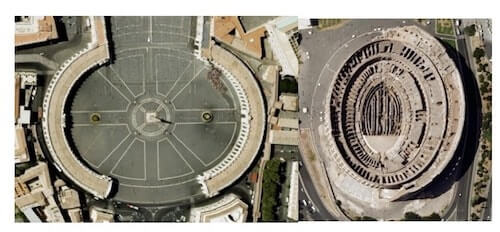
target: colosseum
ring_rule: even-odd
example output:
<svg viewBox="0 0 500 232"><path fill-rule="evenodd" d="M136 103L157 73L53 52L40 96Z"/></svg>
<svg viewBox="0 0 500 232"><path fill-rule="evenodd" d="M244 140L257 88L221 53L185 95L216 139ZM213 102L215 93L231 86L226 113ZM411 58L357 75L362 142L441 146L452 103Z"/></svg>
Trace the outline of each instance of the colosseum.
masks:
<svg viewBox="0 0 500 232"><path fill-rule="evenodd" d="M464 94L460 75L454 63L438 40L416 26L409 26L387 29L381 32L371 32L357 38L351 43L341 48L347 51L343 62L328 74L334 73L327 97L324 112L331 117L324 120L322 139L325 143L322 147L329 160L337 166L335 180L340 189L346 186L358 186L347 190L362 200L382 199L391 201L418 190L430 183L445 167L453 156L459 141L464 122Z"/></svg>

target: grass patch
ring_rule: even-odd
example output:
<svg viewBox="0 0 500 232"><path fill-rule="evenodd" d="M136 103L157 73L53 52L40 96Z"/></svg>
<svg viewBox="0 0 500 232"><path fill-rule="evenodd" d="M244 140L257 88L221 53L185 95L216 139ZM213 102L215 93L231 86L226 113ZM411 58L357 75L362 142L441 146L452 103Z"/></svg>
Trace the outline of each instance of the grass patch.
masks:
<svg viewBox="0 0 500 232"><path fill-rule="evenodd" d="M436 33L440 34L453 36L455 35L454 33L453 20L449 19L437 19L436 22Z"/></svg>
<svg viewBox="0 0 500 232"><path fill-rule="evenodd" d="M333 27L334 27L340 24L345 20L341 19L318 19L318 27L321 31L323 29L327 29Z"/></svg>
<svg viewBox="0 0 500 232"><path fill-rule="evenodd" d="M15 208L15 222L29 222L29 221L25 215L21 211L16 205Z"/></svg>

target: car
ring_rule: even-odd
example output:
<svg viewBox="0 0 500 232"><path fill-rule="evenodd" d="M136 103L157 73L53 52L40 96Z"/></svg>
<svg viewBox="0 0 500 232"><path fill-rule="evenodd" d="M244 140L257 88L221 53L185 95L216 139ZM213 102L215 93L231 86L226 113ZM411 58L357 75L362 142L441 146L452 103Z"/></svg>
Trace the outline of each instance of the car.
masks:
<svg viewBox="0 0 500 232"><path fill-rule="evenodd" d="M301 203L302 201L302 205L307 206L308 206L308 204L306 200L302 200Z"/></svg>
<svg viewBox="0 0 500 232"><path fill-rule="evenodd" d="M461 21L458 19L456 21L455 19L455 24L457 27L460 26Z"/></svg>
<svg viewBox="0 0 500 232"><path fill-rule="evenodd" d="M133 215L122 215L120 214L116 217L118 217L118 221L125 222L133 222L134 220L134 219Z"/></svg>
<svg viewBox="0 0 500 232"><path fill-rule="evenodd" d="M303 107L302 111L303 113L307 113L308 112L308 108L307 107Z"/></svg>
<svg viewBox="0 0 500 232"><path fill-rule="evenodd" d="M35 87L32 92L31 95L31 99L33 102L37 93L37 88Z"/></svg>
<svg viewBox="0 0 500 232"><path fill-rule="evenodd" d="M430 23L430 21L428 20L424 23L427 25L431 24Z"/></svg>
<svg viewBox="0 0 500 232"><path fill-rule="evenodd" d="M137 210L138 210L140 209L136 206L129 204L127 206L132 209Z"/></svg>
<svg viewBox="0 0 500 232"><path fill-rule="evenodd" d="M461 197L462 195L462 193L459 193L458 196Z"/></svg>

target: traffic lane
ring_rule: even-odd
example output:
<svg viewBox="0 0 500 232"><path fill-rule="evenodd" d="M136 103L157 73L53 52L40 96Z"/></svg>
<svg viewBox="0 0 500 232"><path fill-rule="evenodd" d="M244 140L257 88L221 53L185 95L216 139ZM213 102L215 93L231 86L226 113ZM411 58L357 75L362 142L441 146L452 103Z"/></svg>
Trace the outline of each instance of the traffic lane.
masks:
<svg viewBox="0 0 500 232"><path fill-rule="evenodd" d="M314 189L314 186L312 186L308 189L304 186L303 181L299 181L299 208L301 212L306 214L310 217L315 221L336 221L337 219L328 213L327 209L325 208Z"/></svg>
<svg viewBox="0 0 500 232"><path fill-rule="evenodd" d="M468 188L470 181L470 174L471 170L467 170L465 174L458 181L458 185L455 194L454 198L453 205L445 215L445 218L449 218L452 212L455 212L455 216L456 220L468 220L468 200L469 193ZM468 54L464 38L460 38L462 39L457 39L457 49L458 55L466 58ZM468 67L468 59L462 59L458 58L458 67L461 71L461 73L465 73L465 71ZM461 155L463 160L465 155L463 152ZM464 168L464 163L462 162L461 168ZM459 178L456 175L455 178Z"/></svg>
<svg viewBox="0 0 500 232"><path fill-rule="evenodd" d="M470 196L469 192L471 183L472 171L472 167L469 167L468 171L458 180L458 184L457 188L455 192L454 199L452 205L449 209L443 216L444 219L449 220L453 216L455 216L455 220L464 221L468 220L469 216L469 196ZM455 213L455 215L452 214Z"/></svg>
<svg viewBox="0 0 500 232"><path fill-rule="evenodd" d="M458 192L456 200L457 201L456 205L457 209L457 220L468 220L469 218L469 197L472 173L472 166L470 166L467 172L461 179L459 183L459 187L457 191Z"/></svg>
<svg viewBox="0 0 500 232"><path fill-rule="evenodd" d="M303 165L299 171L299 184L300 190L299 194L304 194L308 200L310 200L315 208L319 217L317 218L320 220L338 220L337 218L330 214L328 210L327 210L315 189L314 185L308 171L307 170Z"/></svg>
<svg viewBox="0 0 500 232"><path fill-rule="evenodd" d="M301 218L299 219L301 220L310 221L308 220L315 221L322 221L329 220L324 218L323 218L319 211L314 210L311 208L312 202L307 196L302 186L300 186L299 197L299 210Z"/></svg>
<svg viewBox="0 0 500 232"><path fill-rule="evenodd" d="M469 55L469 50L466 43L466 39L464 37L460 39L457 39L457 50L460 56L464 57L464 59L459 59L459 61L465 60L465 63L466 67L460 67L461 69L466 70L463 68L467 68L471 70L472 71L471 65L470 64L471 58ZM459 65L465 65L460 62ZM463 71L463 72L464 73L466 71Z"/></svg>
<svg viewBox="0 0 500 232"><path fill-rule="evenodd" d="M456 220L468 220L469 216L469 203L470 191L472 176L472 169L473 158L464 156L467 154L476 154L477 150L465 151L461 155L462 157L461 167L465 170L455 176L455 179L459 179L458 184L457 191L455 195L454 205L446 215L450 217L452 211L456 208ZM464 78L471 78L475 80L464 79L464 86L469 86L469 88L465 88L466 94L466 99L469 105L480 105L480 99L470 99L471 96L474 97L476 93L471 92L475 87L470 88L470 86L477 86L474 85L476 81L474 76L470 71L470 63L469 50L464 37L460 36L461 37L457 40L458 60L457 64ZM466 116L470 119L465 121L471 125L465 127L466 132L464 140L469 140L468 136L471 135L478 138L478 133L472 135L473 131L469 132L467 128L474 127L474 119L480 117L480 110L476 110L476 114L469 109ZM471 84L466 84L467 81L472 82ZM466 146L469 148L474 146L470 145ZM471 161L469 163L465 160Z"/></svg>

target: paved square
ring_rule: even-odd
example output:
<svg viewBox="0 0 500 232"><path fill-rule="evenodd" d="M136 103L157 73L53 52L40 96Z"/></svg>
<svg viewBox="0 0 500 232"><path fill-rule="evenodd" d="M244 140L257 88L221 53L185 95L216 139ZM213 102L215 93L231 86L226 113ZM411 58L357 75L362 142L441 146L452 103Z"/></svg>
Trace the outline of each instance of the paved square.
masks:
<svg viewBox="0 0 500 232"><path fill-rule="evenodd" d="M193 200L204 198L196 177L221 162L229 153L237 138L240 128L241 114L236 92L223 74L220 79L225 87L217 90L207 77L211 66L197 59L193 54L194 17L111 17L111 39L114 47L115 59L109 64L92 71L75 91L75 96L70 105L71 136L78 154L91 167L99 173L110 176L119 182L114 199L139 204L159 204ZM93 115L98 115L100 120L91 120Z"/></svg>

